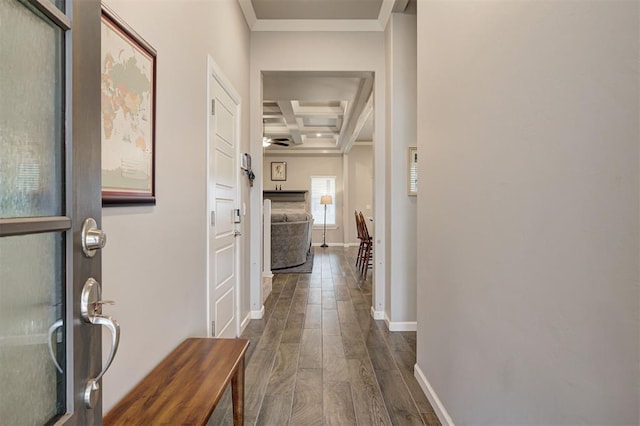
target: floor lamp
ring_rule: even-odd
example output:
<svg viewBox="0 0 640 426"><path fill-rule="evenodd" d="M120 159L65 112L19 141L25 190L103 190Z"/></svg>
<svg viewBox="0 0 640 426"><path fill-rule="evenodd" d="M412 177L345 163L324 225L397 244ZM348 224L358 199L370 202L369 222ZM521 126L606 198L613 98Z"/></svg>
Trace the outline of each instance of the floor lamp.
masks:
<svg viewBox="0 0 640 426"><path fill-rule="evenodd" d="M321 197L320 204L325 206L324 207L324 217L323 238L323 243L320 247L329 247L326 243L326 217L327 205L331 205L332 203L332 196L330 195L322 195Z"/></svg>

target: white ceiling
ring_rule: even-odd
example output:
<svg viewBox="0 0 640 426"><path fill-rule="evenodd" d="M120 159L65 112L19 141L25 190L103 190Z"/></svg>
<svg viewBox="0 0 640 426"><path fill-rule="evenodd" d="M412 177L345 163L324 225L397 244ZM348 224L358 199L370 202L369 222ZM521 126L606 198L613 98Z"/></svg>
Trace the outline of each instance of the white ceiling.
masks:
<svg viewBox="0 0 640 426"><path fill-rule="evenodd" d="M272 154L290 154L303 153L336 154L348 152L355 143L371 143L373 136L373 74L366 72L263 72L263 121L264 135L272 144L265 149ZM251 31L385 31L391 12L404 12L411 0L238 0Z"/></svg>

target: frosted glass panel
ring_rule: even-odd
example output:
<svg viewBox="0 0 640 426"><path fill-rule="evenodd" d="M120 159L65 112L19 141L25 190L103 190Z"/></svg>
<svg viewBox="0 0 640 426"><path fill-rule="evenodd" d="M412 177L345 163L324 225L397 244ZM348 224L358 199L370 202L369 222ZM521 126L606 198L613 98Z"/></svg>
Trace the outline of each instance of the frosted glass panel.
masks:
<svg viewBox="0 0 640 426"><path fill-rule="evenodd" d="M0 0L0 102L0 218L62 215L62 158L63 153L62 104L62 30L51 25L38 13L16 0Z"/></svg>
<svg viewBox="0 0 640 426"><path fill-rule="evenodd" d="M65 412L65 358L64 327L61 321L64 317L63 277L64 273L64 238L60 232L0 238L0 425L40 425ZM57 362L62 372L58 370Z"/></svg>

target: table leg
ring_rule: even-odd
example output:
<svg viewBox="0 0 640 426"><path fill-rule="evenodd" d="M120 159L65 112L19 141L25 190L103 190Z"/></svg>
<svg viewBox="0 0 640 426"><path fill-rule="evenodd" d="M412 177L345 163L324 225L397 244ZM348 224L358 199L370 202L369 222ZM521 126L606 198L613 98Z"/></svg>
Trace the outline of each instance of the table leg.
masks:
<svg viewBox="0 0 640 426"><path fill-rule="evenodd" d="M244 356L242 356L239 361L236 371L231 380L232 392L233 414L234 426L243 426L244 412Z"/></svg>

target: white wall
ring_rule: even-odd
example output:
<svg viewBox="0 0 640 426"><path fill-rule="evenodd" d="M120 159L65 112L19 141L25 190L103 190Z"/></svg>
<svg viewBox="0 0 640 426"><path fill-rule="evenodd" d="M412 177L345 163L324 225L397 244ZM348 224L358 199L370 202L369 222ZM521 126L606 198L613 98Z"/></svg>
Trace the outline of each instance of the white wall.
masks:
<svg viewBox="0 0 640 426"><path fill-rule="evenodd" d="M584 2L418 1L418 138L420 182L418 201L418 338L417 375L423 374L456 424L638 424L639 342L638 250L639 246L639 134L638 1L588 1Z"/></svg>
<svg viewBox="0 0 640 426"><path fill-rule="evenodd" d="M416 196L408 196L408 146L416 146L416 89L417 85L416 66L416 14L393 13L387 27L387 80L388 100L386 104L387 112L387 184L390 200L387 206L391 220L387 229L390 248L388 252L388 272L385 318L391 331L408 330L416 330L416 219L417 203Z"/></svg>
<svg viewBox="0 0 640 426"><path fill-rule="evenodd" d="M262 169L262 149L261 145L262 133L262 83L261 72L266 71L373 71L375 75L374 89L375 93L374 110L375 135L374 140L374 169L381 171L374 176L375 193L374 197L375 235L385 235L386 220L385 205L387 201L384 185L384 174L386 158L384 154L385 138L385 121L384 116L385 94L384 86L385 78L384 32L252 32L251 39L250 100L251 104L251 154ZM377 238L374 252L375 272L373 297L375 310L382 311L384 307L385 255L387 249L385 237ZM262 306L260 283L262 278L261 263L262 258L261 247L254 245L251 252L251 311L259 311ZM251 200L257 206L262 194L261 170L256 170L260 187L255 186L251 192ZM252 214L252 232L261 233L261 212L254 210Z"/></svg>
<svg viewBox="0 0 640 426"><path fill-rule="evenodd" d="M104 379L103 392L105 413L136 383L186 337L206 335L206 199L205 188L207 77L207 53L211 55L242 97L242 151L248 151L249 33L238 3L234 0L196 1L142 1L108 0L108 4L158 51L157 84L156 166L157 206L147 207L103 208L103 227L108 235L108 243L103 252L103 297L118 302L114 307L106 306L104 311L118 320L121 326L121 343L116 359ZM243 267L241 272L243 283L241 317L248 315L248 267ZM245 221L243 242L245 249L250 236ZM248 203L248 190L243 179L243 198ZM104 340L104 352L108 352L110 343Z"/></svg>

